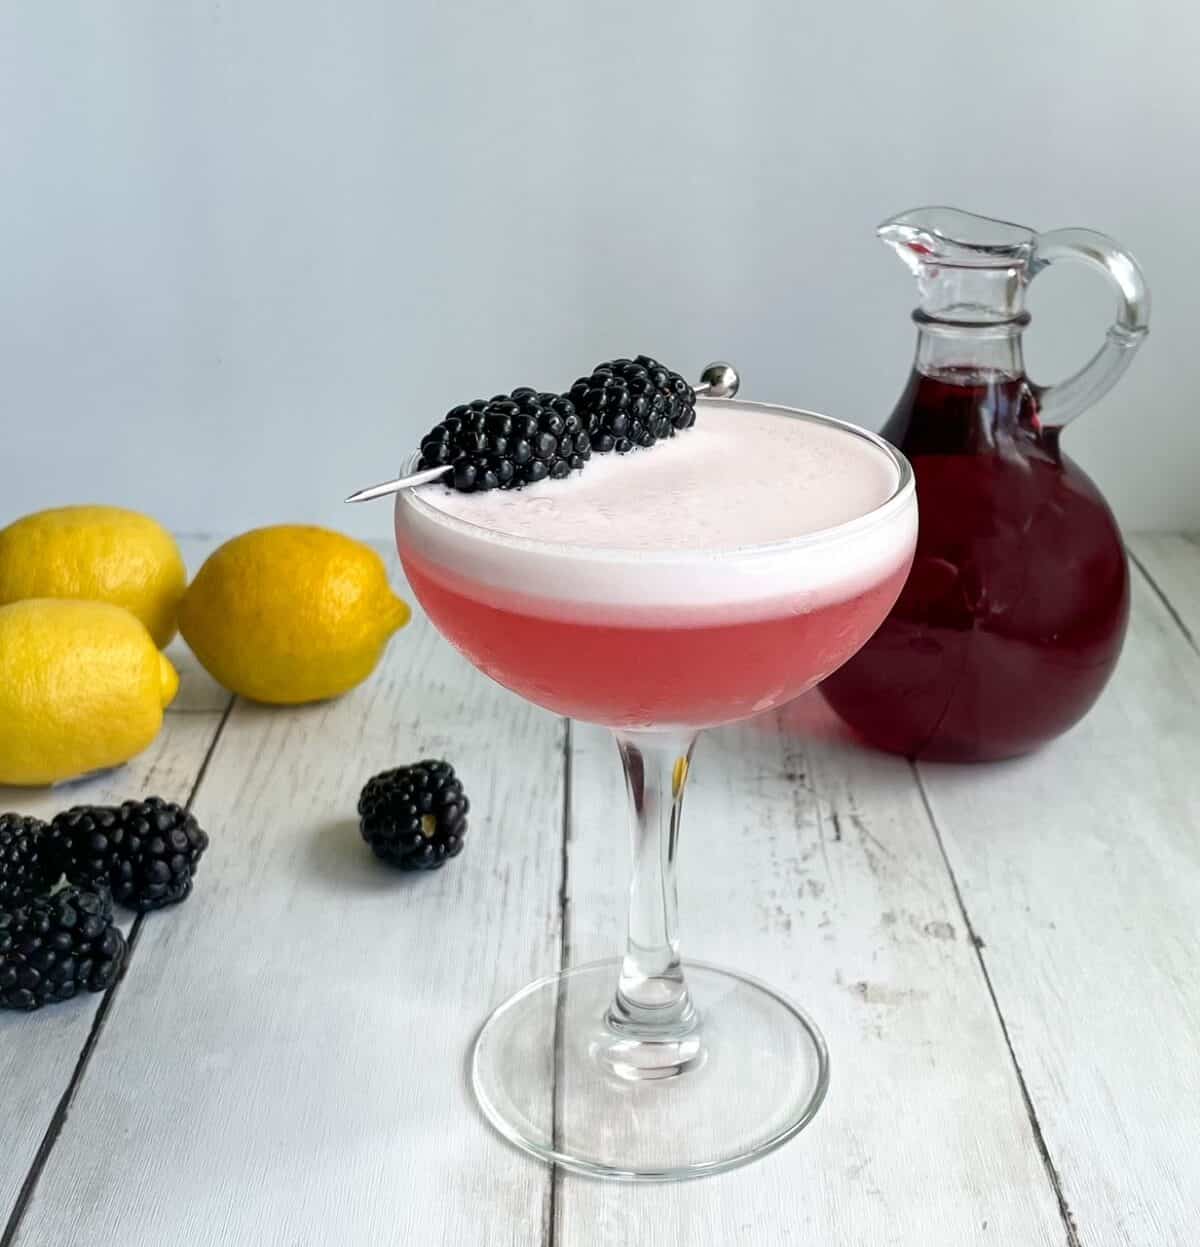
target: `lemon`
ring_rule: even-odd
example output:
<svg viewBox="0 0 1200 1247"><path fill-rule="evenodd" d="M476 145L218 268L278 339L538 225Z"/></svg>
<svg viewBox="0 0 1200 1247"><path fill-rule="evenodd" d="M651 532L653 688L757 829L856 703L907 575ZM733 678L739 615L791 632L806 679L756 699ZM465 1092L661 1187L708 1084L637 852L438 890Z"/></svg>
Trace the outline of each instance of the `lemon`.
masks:
<svg viewBox="0 0 1200 1247"><path fill-rule="evenodd" d="M131 612L147 627L159 648L165 647L175 633L177 607L186 585L186 570L174 539L155 520L135 512L107 506L78 506L43 511L19 519L0 532L0 605L32 598L90 599L112 603Z"/></svg>
<svg viewBox="0 0 1200 1247"><path fill-rule="evenodd" d="M178 677L170 662L159 652L146 628L130 613L108 603L35 599L0 607L0 784L26 786L45 785L125 762L150 744L161 728L163 710L178 690Z"/></svg>
<svg viewBox="0 0 1200 1247"><path fill-rule="evenodd" d="M317 527L284 525L254 530L229 541L210 556L187 591L180 608L180 631L203 665L218 682L234 692L256 701L278 704L298 704L339 696L365 679L376 666L390 637L410 619L409 607L390 590L383 561L374 550L344 535Z"/></svg>

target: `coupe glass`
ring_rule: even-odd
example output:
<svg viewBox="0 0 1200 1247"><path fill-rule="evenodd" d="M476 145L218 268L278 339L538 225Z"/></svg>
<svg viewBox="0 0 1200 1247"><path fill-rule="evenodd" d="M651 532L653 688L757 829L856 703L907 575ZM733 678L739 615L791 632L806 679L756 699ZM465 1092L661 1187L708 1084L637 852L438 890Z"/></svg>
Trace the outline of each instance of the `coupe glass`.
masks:
<svg viewBox="0 0 1200 1247"><path fill-rule="evenodd" d="M418 489L400 492L396 506L397 545L411 585L435 626L477 667L527 699L557 713L611 727L624 770L630 810L633 864L625 955L555 973L528 985L494 1011L476 1038L472 1061L473 1087L485 1115L503 1135L530 1153L578 1172L624 1180L677 1180L720 1172L765 1154L798 1133L819 1109L829 1081L828 1056L821 1034L803 1010L766 985L738 971L680 960L676 884L682 803L698 731L783 705L832 672L867 640L892 607L910 565L916 534L916 502L911 470L902 455L872 433L812 413L727 399L699 401L698 420L716 403L819 424L867 444L894 467L895 488L883 504L851 521L770 544L732 549L633 551L529 540L487 530L436 509ZM670 594L683 603L696 584L713 582L714 572L728 601L758 602L769 585L775 612L715 626L678 608L651 620L641 608ZM580 583L614 585L606 622L567 604ZM491 591L503 564L503 602Z"/></svg>

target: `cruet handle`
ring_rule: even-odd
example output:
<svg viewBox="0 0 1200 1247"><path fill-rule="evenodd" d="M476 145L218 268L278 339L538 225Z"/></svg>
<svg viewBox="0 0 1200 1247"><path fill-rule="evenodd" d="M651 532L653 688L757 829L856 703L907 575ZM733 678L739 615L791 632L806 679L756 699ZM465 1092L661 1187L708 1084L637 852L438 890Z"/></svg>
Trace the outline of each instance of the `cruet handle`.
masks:
<svg viewBox="0 0 1200 1247"><path fill-rule="evenodd" d="M1038 234L1030 267L1031 277L1061 259L1080 261L1106 275L1118 291L1117 314L1100 349L1084 367L1063 382L1040 389L1040 418L1044 428L1061 428L1097 401L1119 380L1148 333L1150 295L1141 270L1133 256L1120 248L1114 240L1096 231L1069 228Z"/></svg>

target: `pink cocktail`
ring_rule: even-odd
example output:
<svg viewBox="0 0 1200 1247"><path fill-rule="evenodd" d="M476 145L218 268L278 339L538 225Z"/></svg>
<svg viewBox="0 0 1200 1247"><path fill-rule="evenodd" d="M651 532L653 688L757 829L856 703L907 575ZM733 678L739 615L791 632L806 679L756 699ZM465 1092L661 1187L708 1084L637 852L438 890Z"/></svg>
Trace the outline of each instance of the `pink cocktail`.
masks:
<svg viewBox="0 0 1200 1247"><path fill-rule="evenodd" d="M558 713L620 729L697 728L740 719L789 701L838 668L873 633L894 602L908 570L916 516L908 499L894 501L901 522L877 514L898 488L899 470L868 438L823 420L784 417L751 404L716 401L701 406L697 428L644 454L595 460L582 478L546 483L517 494L458 494L436 485L404 497L396 513L399 550L414 591L441 632L485 673L528 699Z"/></svg>
<svg viewBox="0 0 1200 1247"><path fill-rule="evenodd" d="M857 649L857 639L871 634L897 597L905 575L901 566L855 596L793 613L784 601L764 617L724 622L654 620L588 620L546 614L515 596L488 591L486 586L460 581L409 552L404 560L410 584L444 635L492 678L536 703L565 716L624 729L670 724L702 727L742 718L796 697L839 666Z"/></svg>
<svg viewBox="0 0 1200 1247"><path fill-rule="evenodd" d="M634 864L627 949L621 960L567 970L528 987L494 1013L476 1043L472 1078L484 1111L504 1134L533 1153L587 1173L636 1179L696 1176L737 1165L782 1143L810 1120L825 1093L827 1060L823 1042L804 1012L760 984L724 970L680 964L676 931L675 862L682 797L697 731L781 706L832 673L864 644L893 606L912 561L917 519L911 472L904 458L870 433L808 413L721 398L698 403L696 427L650 449L593 458L581 475L516 491L462 494L438 484L400 494L395 512L398 549L413 590L439 630L483 672L541 707L614 729L632 802ZM755 1062L755 1092L729 1104L722 1081L742 1059Z"/></svg>

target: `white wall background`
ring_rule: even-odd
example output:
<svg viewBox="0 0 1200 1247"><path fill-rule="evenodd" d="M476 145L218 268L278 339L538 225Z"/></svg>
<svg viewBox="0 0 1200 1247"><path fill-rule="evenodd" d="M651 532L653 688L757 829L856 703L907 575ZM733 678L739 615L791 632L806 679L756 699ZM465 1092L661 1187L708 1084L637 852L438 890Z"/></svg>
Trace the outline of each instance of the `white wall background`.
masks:
<svg viewBox="0 0 1200 1247"><path fill-rule="evenodd" d="M910 278L871 235L878 218L922 202L945 202L1047 228L1078 223L1111 232L1140 257L1155 295L1152 336L1124 382L1070 431L1066 446L1097 478L1128 528L1200 526L1197 305L1200 301L1200 9L1171 0L910 0L903 4L761 0L0 0L0 523L42 505L97 499L146 509L181 531L226 530L291 519L325 522L366 535L387 533L387 507L342 508L349 489L390 474L406 448L454 402L521 384L565 385L597 359L646 349L692 375L714 355L739 364L748 397L807 405L877 428L902 387L912 347ZM1113 303L1099 278L1048 273L1034 293L1028 351L1035 379L1063 376L1095 348Z"/></svg>

